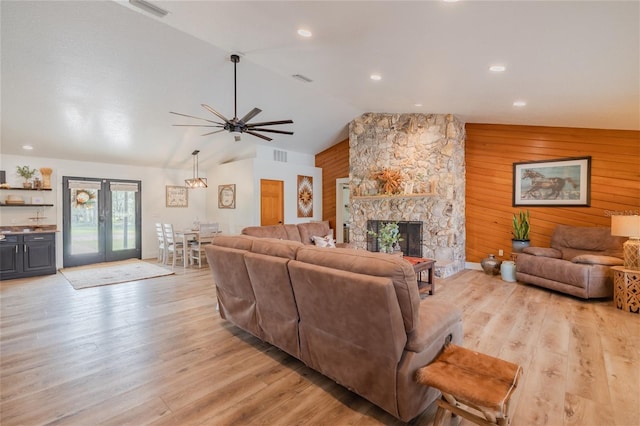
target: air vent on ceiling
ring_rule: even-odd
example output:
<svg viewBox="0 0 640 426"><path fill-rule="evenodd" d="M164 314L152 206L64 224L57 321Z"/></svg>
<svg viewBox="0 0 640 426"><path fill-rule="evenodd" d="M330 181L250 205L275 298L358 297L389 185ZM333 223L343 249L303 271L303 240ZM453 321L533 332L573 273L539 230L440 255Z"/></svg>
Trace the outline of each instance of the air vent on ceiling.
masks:
<svg viewBox="0 0 640 426"><path fill-rule="evenodd" d="M274 161L283 162L287 163L287 153L286 151L274 149L273 153L273 157Z"/></svg>
<svg viewBox="0 0 640 426"><path fill-rule="evenodd" d="M161 18L166 16L169 12L147 1L143 0L129 0L130 4L152 14L156 16Z"/></svg>
<svg viewBox="0 0 640 426"><path fill-rule="evenodd" d="M296 74L292 75L292 77L298 80L303 82L308 83L312 82L313 80L303 75L299 74Z"/></svg>

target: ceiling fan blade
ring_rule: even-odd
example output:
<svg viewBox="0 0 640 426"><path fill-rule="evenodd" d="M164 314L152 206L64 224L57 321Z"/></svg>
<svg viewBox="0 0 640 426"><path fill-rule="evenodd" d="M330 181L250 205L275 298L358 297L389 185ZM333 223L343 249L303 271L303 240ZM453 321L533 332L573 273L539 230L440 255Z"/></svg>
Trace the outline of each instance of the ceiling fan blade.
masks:
<svg viewBox="0 0 640 426"><path fill-rule="evenodd" d="M251 128L252 131L257 131L266 132L283 134L292 135L295 133L291 131L276 130L274 129Z"/></svg>
<svg viewBox="0 0 640 426"><path fill-rule="evenodd" d="M257 123L247 124L247 127L257 127L270 125L289 124L293 124L293 120L280 120L282 121L277 121L261 122Z"/></svg>
<svg viewBox="0 0 640 426"><path fill-rule="evenodd" d="M205 104L201 104L202 108L203 107L221 119L227 123L230 121L221 114L215 110L211 107Z"/></svg>
<svg viewBox="0 0 640 426"><path fill-rule="evenodd" d="M179 126L186 127L224 127L222 124L218 125L207 125L189 124L174 124L171 126L176 126L181 127Z"/></svg>
<svg viewBox="0 0 640 426"><path fill-rule="evenodd" d="M210 135L224 131L226 130L224 129L220 129L222 130L218 130L211 132L201 135L201 136L205 136Z"/></svg>
<svg viewBox="0 0 640 426"><path fill-rule="evenodd" d="M197 119L202 120L213 123L218 124L223 124L225 123L221 123L207 119L202 118L194 116L181 113L174 112L170 111L171 114L173 114Z"/></svg>
<svg viewBox="0 0 640 426"><path fill-rule="evenodd" d="M262 110L258 108L253 108L250 112L245 115L240 121L246 123L261 112L262 112Z"/></svg>
<svg viewBox="0 0 640 426"><path fill-rule="evenodd" d="M273 138L266 137L268 136L261 135L250 130L248 130L244 132L263 139L269 141L273 140L271 139Z"/></svg>

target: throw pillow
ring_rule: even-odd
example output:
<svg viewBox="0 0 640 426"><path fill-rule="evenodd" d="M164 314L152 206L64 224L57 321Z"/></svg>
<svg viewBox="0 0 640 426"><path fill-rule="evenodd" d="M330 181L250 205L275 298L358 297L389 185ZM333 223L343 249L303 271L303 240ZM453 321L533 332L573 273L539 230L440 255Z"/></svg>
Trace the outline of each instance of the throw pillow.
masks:
<svg viewBox="0 0 640 426"><path fill-rule="evenodd" d="M330 234L323 237L319 236L313 236L312 239L315 245L319 247L335 248L335 242L331 234Z"/></svg>
<svg viewBox="0 0 640 426"><path fill-rule="evenodd" d="M608 266L619 266L624 264L624 261L622 259L610 256L594 255L577 255L572 260L573 263L588 264L596 264Z"/></svg>

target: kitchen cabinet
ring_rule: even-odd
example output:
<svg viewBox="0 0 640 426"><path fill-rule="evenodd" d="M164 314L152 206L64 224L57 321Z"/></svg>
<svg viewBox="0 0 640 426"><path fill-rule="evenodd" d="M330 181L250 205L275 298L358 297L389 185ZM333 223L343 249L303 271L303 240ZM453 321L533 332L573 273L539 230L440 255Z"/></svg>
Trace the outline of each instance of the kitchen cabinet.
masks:
<svg viewBox="0 0 640 426"><path fill-rule="evenodd" d="M34 232L32 233L4 235L4 239L0 240L0 280L55 274L56 272L55 249L55 232Z"/></svg>

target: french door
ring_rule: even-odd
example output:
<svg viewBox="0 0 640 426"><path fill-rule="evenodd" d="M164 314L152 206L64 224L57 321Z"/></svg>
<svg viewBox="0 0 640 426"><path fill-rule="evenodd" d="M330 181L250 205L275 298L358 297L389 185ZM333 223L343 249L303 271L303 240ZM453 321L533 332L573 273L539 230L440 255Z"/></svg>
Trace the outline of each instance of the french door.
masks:
<svg viewBox="0 0 640 426"><path fill-rule="evenodd" d="M63 266L67 267L135 258L141 258L141 181L95 178L73 177L64 176L63 181Z"/></svg>

